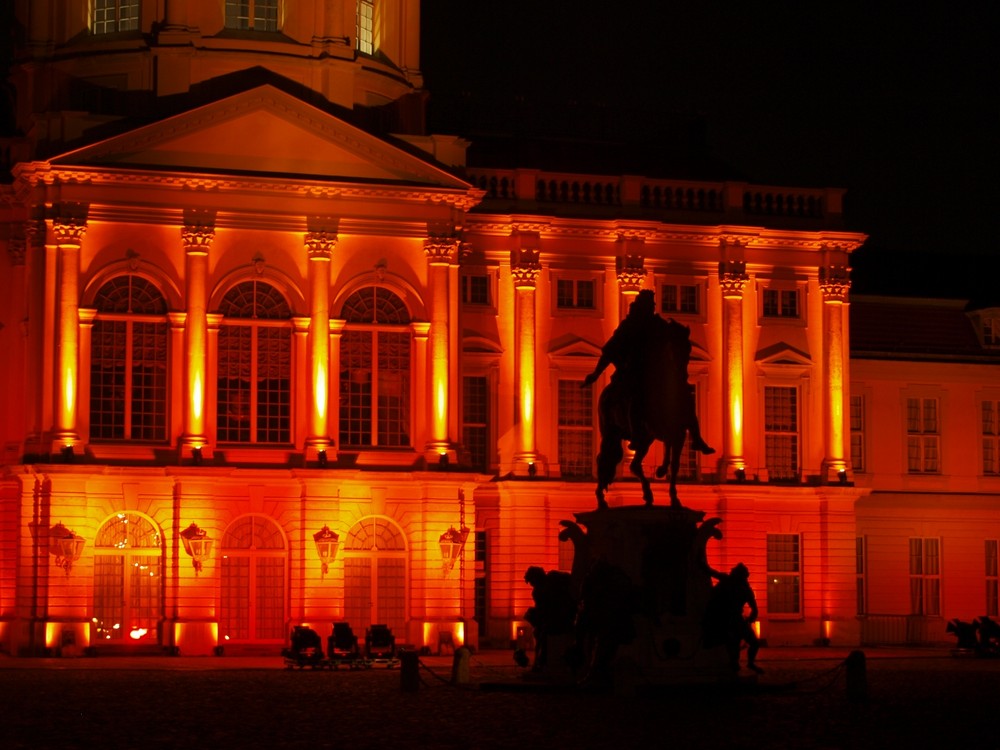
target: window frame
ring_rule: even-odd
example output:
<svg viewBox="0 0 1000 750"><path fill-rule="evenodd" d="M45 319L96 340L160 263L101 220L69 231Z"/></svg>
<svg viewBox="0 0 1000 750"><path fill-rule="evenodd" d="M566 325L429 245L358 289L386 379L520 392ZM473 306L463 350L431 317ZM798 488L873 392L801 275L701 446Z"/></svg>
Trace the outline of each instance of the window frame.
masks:
<svg viewBox="0 0 1000 750"><path fill-rule="evenodd" d="M801 481L802 473L802 443L804 435L802 420L802 393L799 385L785 382L767 382L762 385L761 398L761 425L764 448L764 469L767 474L767 481L782 483L797 483ZM769 411L769 391L780 391L792 393L794 397L792 412L794 423L791 429L782 429L778 427L771 427L772 419L776 420L780 416ZM772 443L785 436L792 439L791 466L787 467L777 465L777 445L772 449Z"/></svg>
<svg viewBox="0 0 1000 750"><path fill-rule="evenodd" d="M995 477L1000 476L1000 398L981 398L980 403L981 449L981 466L982 474L987 477Z"/></svg>
<svg viewBox="0 0 1000 750"><path fill-rule="evenodd" d="M281 0L224 0L223 7L224 29L231 31L237 31L263 33L275 33L281 31ZM258 16L257 9L264 5L264 11L273 10L273 20L266 15ZM241 5L246 5L246 16L239 15L243 12ZM239 24L245 18L245 26Z"/></svg>
<svg viewBox="0 0 1000 750"><path fill-rule="evenodd" d="M375 0L357 0L356 10L355 47L362 54L372 55L376 52L375 41Z"/></svg>
<svg viewBox="0 0 1000 750"><path fill-rule="evenodd" d="M941 567L942 569L941 541L940 537L911 537L908 539L909 565L910 615L928 617L940 617L942 612L941 607L943 599L941 589L942 580ZM929 547L933 548L933 552L928 551Z"/></svg>
<svg viewBox="0 0 1000 750"><path fill-rule="evenodd" d="M765 541L765 549L767 584L767 612L770 619L802 619L804 615L802 563L802 536L798 533L780 532L782 533L767 533ZM775 546L780 543L793 545L793 558L786 563L779 559L777 554L780 550ZM790 598L794 598L793 609L776 609L776 602ZM790 587L793 594L789 597L785 594L779 597L775 594L784 591L786 587Z"/></svg>
<svg viewBox="0 0 1000 750"><path fill-rule="evenodd" d="M867 419L867 396L863 393L857 393L852 391L850 395L848 420L849 426L850 453L852 468L855 473L866 473L867 459L866 451Z"/></svg>
<svg viewBox="0 0 1000 750"><path fill-rule="evenodd" d="M705 304L704 291L704 284L700 281L688 279L663 278L658 280L657 290L659 297L658 305L659 313L663 316L678 319L686 319L703 320ZM694 303L694 309L683 309L683 292L686 288L692 291ZM675 304L667 305L667 288L675 291Z"/></svg>
<svg viewBox="0 0 1000 750"><path fill-rule="evenodd" d="M984 553L985 563L984 567L985 583L985 607L984 612L987 617L1000 617L1000 540L987 538L984 542Z"/></svg>
<svg viewBox="0 0 1000 750"><path fill-rule="evenodd" d="M92 34L104 36L112 34L127 33L139 33L141 29L141 16L142 0L93 0L90 17L90 30ZM97 18L103 13L113 12L113 18ZM130 16L122 18L122 10L134 11ZM127 24L127 28L122 27Z"/></svg>
<svg viewBox="0 0 1000 750"><path fill-rule="evenodd" d="M904 440L906 473L911 476L936 476L942 474L942 399L936 395L906 394L903 401ZM933 403L933 421L928 418L928 407Z"/></svg>
<svg viewBox="0 0 1000 750"><path fill-rule="evenodd" d="M807 308L808 298L808 288L804 282L785 280L764 280L758 285L757 302L758 325L785 325L806 326L808 322ZM787 309L785 299L793 299L795 306L794 315ZM777 295L775 308L770 301L773 295Z"/></svg>
<svg viewBox="0 0 1000 750"><path fill-rule="evenodd" d="M566 373L561 373L564 377L557 376L555 383L555 419L557 455L560 474L564 478L576 480L592 480L595 476L596 436L596 396L593 385L581 386L582 377L565 377ZM565 471L567 463L563 454L565 437L567 445L571 436L589 435L589 472ZM586 393L589 404L583 404L587 412L585 421L580 423L564 421L563 392L579 394ZM574 460L572 466L583 465L583 460Z"/></svg>
<svg viewBox="0 0 1000 750"><path fill-rule="evenodd" d="M551 300L551 314L555 317L603 317L604 293L603 275L596 271L564 270L553 270L550 275L549 295ZM593 292L593 307L579 306L580 288L581 283L592 284ZM560 305L560 284L572 284L572 305Z"/></svg>

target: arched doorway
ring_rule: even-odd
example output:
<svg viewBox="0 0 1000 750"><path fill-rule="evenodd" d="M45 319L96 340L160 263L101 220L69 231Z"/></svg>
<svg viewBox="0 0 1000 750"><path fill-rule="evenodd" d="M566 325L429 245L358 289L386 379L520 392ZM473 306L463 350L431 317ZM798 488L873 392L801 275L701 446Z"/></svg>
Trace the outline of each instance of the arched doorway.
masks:
<svg viewBox="0 0 1000 750"><path fill-rule="evenodd" d="M373 623L388 625L399 640L406 637L406 549L404 536L398 526L386 519L370 517L362 520L351 528L344 546L345 588L344 610L346 619L359 634Z"/></svg>
<svg viewBox="0 0 1000 750"><path fill-rule="evenodd" d="M219 617L219 641L232 643L261 642L283 642L286 636L287 586L287 555L285 541L280 529L273 521L264 517L251 515L239 518L226 529L221 542L221 583Z"/></svg>
<svg viewBox="0 0 1000 750"><path fill-rule="evenodd" d="M94 645L102 643L117 643L154 644L158 642L158 625L162 617L162 596L163 542L159 529L148 519L137 514L122 512L107 520L99 529L95 540L93 637Z"/></svg>

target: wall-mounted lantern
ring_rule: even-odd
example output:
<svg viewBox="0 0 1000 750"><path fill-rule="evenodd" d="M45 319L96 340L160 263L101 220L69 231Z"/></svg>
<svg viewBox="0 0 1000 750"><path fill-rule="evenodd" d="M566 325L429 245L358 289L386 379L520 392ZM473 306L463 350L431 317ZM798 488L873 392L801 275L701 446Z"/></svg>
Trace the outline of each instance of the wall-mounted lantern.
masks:
<svg viewBox="0 0 1000 750"><path fill-rule="evenodd" d="M339 546L339 535L329 529L326 524L322 529L313 535L315 546L322 565L321 571L323 575L329 573L329 566L335 559Z"/></svg>
<svg viewBox="0 0 1000 750"><path fill-rule="evenodd" d="M56 556L55 565L62 568L68 576L73 565L81 556L85 543L85 539L66 528L63 524L59 523L50 530L50 553Z"/></svg>
<svg viewBox="0 0 1000 750"><path fill-rule="evenodd" d="M210 557L214 542L205 531L199 528L196 523L192 523L188 528L179 533L186 553L192 557L196 574L202 570L204 560Z"/></svg>
<svg viewBox="0 0 1000 750"><path fill-rule="evenodd" d="M470 530L463 525L461 530L456 530L452 525L446 532L442 534L439 540L442 558L443 576L447 576L450 571L454 568L455 564L460 558Z"/></svg>

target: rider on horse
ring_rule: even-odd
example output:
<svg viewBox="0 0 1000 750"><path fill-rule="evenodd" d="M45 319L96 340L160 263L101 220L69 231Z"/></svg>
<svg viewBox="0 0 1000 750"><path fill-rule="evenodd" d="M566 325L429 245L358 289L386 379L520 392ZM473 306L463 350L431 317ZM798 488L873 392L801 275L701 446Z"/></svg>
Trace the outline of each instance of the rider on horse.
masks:
<svg viewBox="0 0 1000 750"><path fill-rule="evenodd" d="M688 329L672 320L664 320L655 311L654 293L650 290L642 290L630 305L628 313L602 349L602 353L593 372L586 376L583 385L591 385L610 364L615 364L615 369L609 389L614 391L628 418L630 438L634 437L645 413L644 392L641 378L645 362L645 354L653 341L668 342L680 350L679 366L674 374L676 381L669 386L682 388L683 402L683 421L690 434L692 448L708 455L715 452L701 437L700 426L696 415L693 388L688 382L687 366L691 349Z"/></svg>

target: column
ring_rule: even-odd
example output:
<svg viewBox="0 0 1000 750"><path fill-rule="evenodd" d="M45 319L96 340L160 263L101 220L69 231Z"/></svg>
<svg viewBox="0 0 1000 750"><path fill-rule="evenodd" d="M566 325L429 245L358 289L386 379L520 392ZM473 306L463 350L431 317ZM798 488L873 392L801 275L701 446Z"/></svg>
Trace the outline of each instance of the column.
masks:
<svg viewBox="0 0 1000 750"><path fill-rule="evenodd" d="M414 375L411 393L411 401L415 406L413 413L413 442L415 446L429 443L428 418L432 402L428 402L426 395L429 391L427 374L428 370L428 343L431 327L430 323L423 321L413 321L410 325L413 334L414 348ZM425 458L430 466L438 466L441 460L439 455L434 454Z"/></svg>
<svg viewBox="0 0 1000 750"><path fill-rule="evenodd" d="M427 462L452 462L456 460L454 442L449 434L450 419L451 367L450 283L451 268L457 264L459 239L452 235L433 235L423 243L429 267L430 319L429 350L431 373L431 409L428 441L426 449Z"/></svg>
<svg viewBox="0 0 1000 750"><path fill-rule="evenodd" d="M847 482L849 478L849 468L847 459L846 420L846 392L847 388L845 327L844 318L846 313L845 304L850 288L849 270L844 266L828 266L820 269L819 283L823 304L823 326L824 380L823 384L824 412L826 423L825 455L823 472L828 482Z"/></svg>
<svg viewBox="0 0 1000 750"><path fill-rule="evenodd" d="M748 278L744 261L722 261L719 270L719 281L723 298L723 331L725 400L724 409L724 447L721 467L727 479L746 479L744 448L744 365L743 350L743 292Z"/></svg>
<svg viewBox="0 0 1000 750"><path fill-rule="evenodd" d="M210 450L206 427L207 389L209 381L207 369L208 357L208 253L215 234L212 217L197 215L185 217L185 225L181 231L185 254L185 270L187 310L186 321L186 344L185 351L187 364L185 428L181 443L181 457L192 456L197 461Z"/></svg>
<svg viewBox="0 0 1000 750"><path fill-rule="evenodd" d="M515 290L515 328L516 386L517 402L516 413L519 428L517 433L518 447L514 457L514 474L519 475L536 476L541 468L536 448L536 329L535 315L537 278L540 271L540 250L529 245L537 242L537 235L518 233L514 238L519 246L511 250L511 269Z"/></svg>
<svg viewBox="0 0 1000 750"><path fill-rule="evenodd" d="M310 404L310 421L309 434L306 440L307 457L321 457L332 443L329 425L330 389L330 313L329 309L330 265L332 251L337 241L336 233L325 229L307 232L305 239L308 261L308 274L310 289L310 312L308 361Z"/></svg>
<svg viewBox="0 0 1000 750"><path fill-rule="evenodd" d="M58 250L58 340L55 429L53 437L53 451L71 452L78 443L77 424L79 390L79 292L80 248L86 229L86 217L72 211L53 218L53 231Z"/></svg>
<svg viewBox="0 0 1000 750"><path fill-rule="evenodd" d="M341 363L341 341L344 329L346 325L346 320L340 319L330 319L329 326L331 381L331 389L332 397L330 401L329 418L329 424L332 432L336 434L339 430L340 420L340 385ZM333 459L335 441L331 439L331 448L327 450L328 459Z"/></svg>

